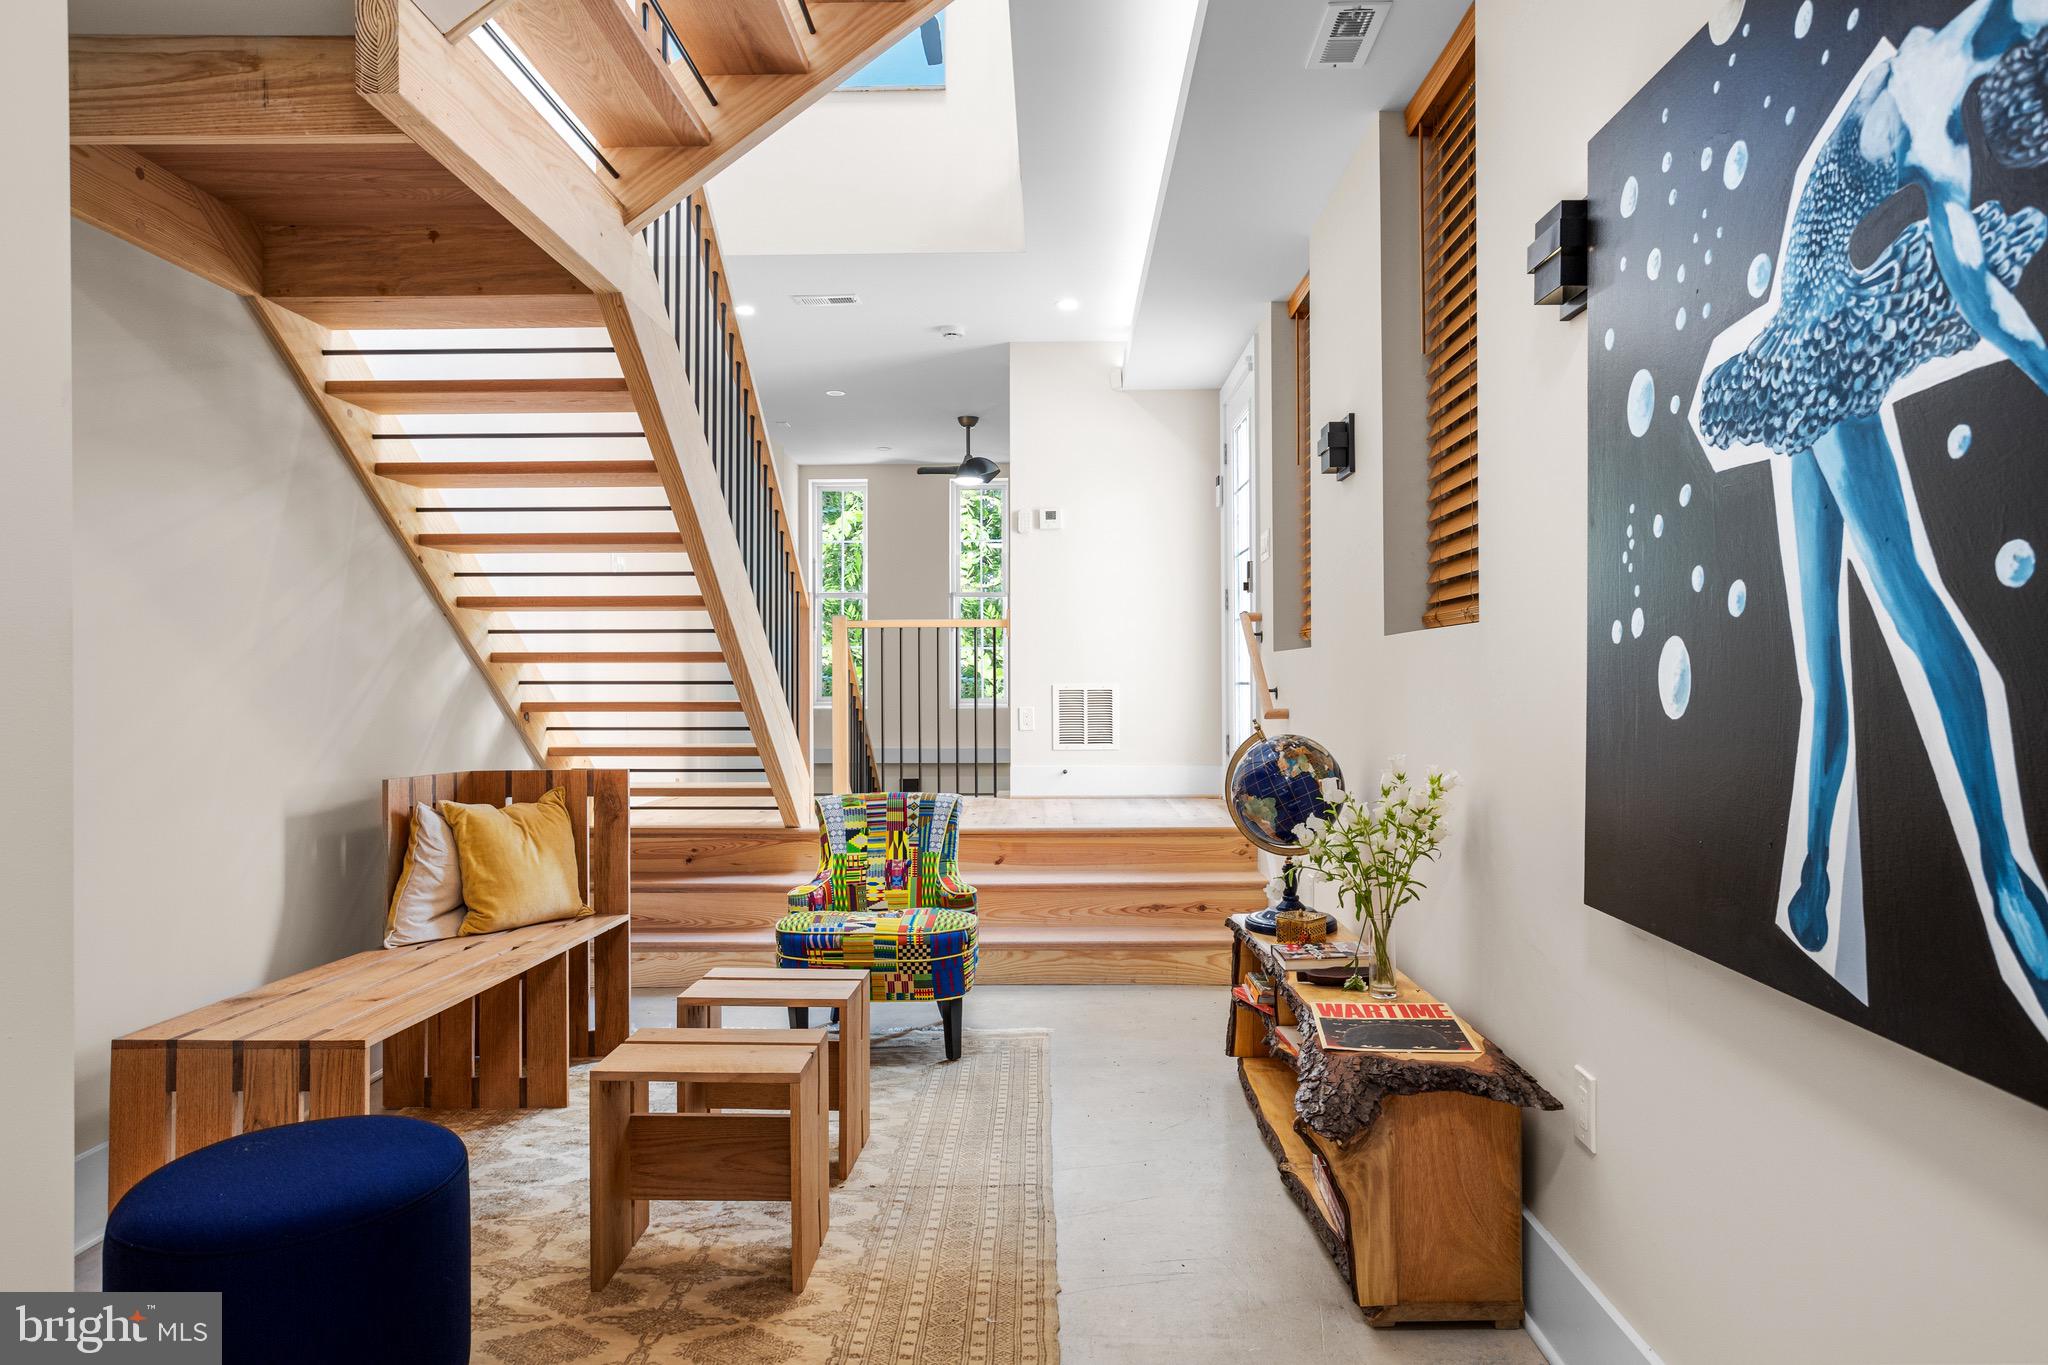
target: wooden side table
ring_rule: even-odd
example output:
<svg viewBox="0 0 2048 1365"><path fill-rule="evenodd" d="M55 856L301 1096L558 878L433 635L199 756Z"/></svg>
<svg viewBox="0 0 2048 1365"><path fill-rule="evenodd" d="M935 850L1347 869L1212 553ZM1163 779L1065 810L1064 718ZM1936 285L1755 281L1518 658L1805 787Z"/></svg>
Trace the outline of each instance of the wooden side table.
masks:
<svg viewBox="0 0 2048 1365"><path fill-rule="evenodd" d="M772 1034L774 1041L756 1042L766 1031L644 1030L590 1068L590 1266L593 1291L606 1286L648 1223L648 1201L657 1199L789 1201L792 1221L791 1288L800 1292L807 1282L829 1224L825 1059L823 1031ZM647 1113L647 1084L657 1082L757 1088L773 1096L778 1114Z"/></svg>
<svg viewBox="0 0 2048 1365"><path fill-rule="evenodd" d="M796 1013L825 1007L839 1012L839 1037L828 1041L829 1107L840 1115L835 1177L843 1181L852 1171L869 1135L869 983L865 970L789 970L736 968L715 970L677 995L677 1025L682 1028L718 1028L725 1006L780 1006ZM679 1109L694 1111L717 1107L746 1108L769 1107L766 1097L732 1087L693 1087L677 1101ZM752 1030L763 1036L776 1030Z"/></svg>
<svg viewBox="0 0 2048 1365"><path fill-rule="evenodd" d="M1500 1327L1519 1326L1523 1312L1521 1224L1521 1107L1559 1108L1558 1102L1498 1048L1458 1021L1478 1050L1470 1053L1363 1052L1322 1049L1308 1017L1316 1000L1358 1001L1362 996L1299 981L1293 965L1276 953L1272 937L1253 933L1235 915L1232 982L1257 969L1275 984L1271 1011L1231 995L1225 1039L1248 1104L1286 1187L1375 1327L1414 1321L1489 1321ZM1428 1002L1434 998L1403 976L1398 978L1401 1001Z"/></svg>

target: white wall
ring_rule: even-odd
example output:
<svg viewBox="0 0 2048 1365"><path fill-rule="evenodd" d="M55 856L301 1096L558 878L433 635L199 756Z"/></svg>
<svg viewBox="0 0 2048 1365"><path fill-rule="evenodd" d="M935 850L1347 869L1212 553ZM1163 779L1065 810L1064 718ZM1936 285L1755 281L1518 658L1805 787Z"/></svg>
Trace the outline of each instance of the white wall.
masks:
<svg viewBox="0 0 2048 1365"><path fill-rule="evenodd" d="M2037 1304L2048 1274L2048 1113L1591 910L1583 905L1586 332L1530 304L1524 255L1531 225L1550 204L1584 192L1587 140L1715 9L1719 0L1581 0L1566 23L1545 0L1480 0L1478 23L1484 561L1481 622L1394 635L1382 617L1383 459L1420 457L1364 440L1359 478L1315 480L1315 644L1271 663L1296 729L1331 743L1354 778L1373 777L1389 752L1464 770L1456 837L1423 902L1405 912L1397 935L1402 966L1452 1002L1563 1098L1576 1063L1599 1078L1599 1155L1575 1146L1566 1114L1528 1115L1524 1194L1533 1212L1667 1362L2038 1361L2044 1351ZM1375 258L1374 148L1369 141L1312 233L1314 421L1366 411L1380 372L1380 292L1361 262Z"/></svg>
<svg viewBox="0 0 2048 1365"><path fill-rule="evenodd" d="M829 93L712 181L709 193L726 255L768 255L1022 251L1025 241L1008 0L954 0L945 11L947 87L942 91L850 91ZM817 289L844 287L823 281Z"/></svg>
<svg viewBox="0 0 2048 1365"><path fill-rule="evenodd" d="M0 866L6 869L5 951L0 956L0 1190L7 1231L0 1238L0 1284L15 1290L68 1290L71 1280L70 1180L73 915L72 859L73 637L71 620L72 484L70 301L67 289L69 182L64 6L42 4L12 14L9 40L0 50L0 143L10 175L9 244L15 267L9 288L8 325L0 334L0 409L6 413L6 496L0 499L0 584L5 596L0 645L9 675L0 691L0 724L8 738L9 778L0 788Z"/></svg>
<svg viewBox="0 0 2048 1365"><path fill-rule="evenodd" d="M76 1139L84 1182L103 1178L109 1040L115 1035L380 941L384 855L377 788L381 778L434 771L530 767L526 750L240 300L120 241L83 225L72 228L77 468L77 909L81 972L76 997ZM81 1195L81 1236L93 1235L90 1191Z"/></svg>
<svg viewBox="0 0 2048 1365"><path fill-rule="evenodd" d="M1037 708L1036 730L1012 733L1012 783L1015 794L1044 796L1210 794L1219 790L1222 757L1220 525L1214 483L1220 465L1218 395L1214 390L1123 391L1116 387L1119 348L1112 344L1011 344L1012 509L1060 508L1071 522L1064 530L1016 535L1013 556L1012 705ZM1119 688L1119 748L1107 751L1054 751L1050 713L1052 687L1067 684Z"/></svg>

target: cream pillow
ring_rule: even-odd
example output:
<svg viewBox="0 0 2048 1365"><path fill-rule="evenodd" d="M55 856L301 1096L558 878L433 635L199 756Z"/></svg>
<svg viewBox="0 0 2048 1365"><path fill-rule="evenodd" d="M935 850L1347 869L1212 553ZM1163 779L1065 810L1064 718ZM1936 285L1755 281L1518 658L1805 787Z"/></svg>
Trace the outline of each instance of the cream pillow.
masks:
<svg viewBox="0 0 2048 1365"><path fill-rule="evenodd" d="M444 801L438 805L454 834L467 910L459 931L465 935L488 933L536 923L590 915L579 886L573 833L564 790L556 787L537 802L499 807Z"/></svg>
<svg viewBox="0 0 2048 1365"><path fill-rule="evenodd" d="M465 911L460 864L452 832L446 820L429 804L414 804L406 858L388 910L384 947L390 948L454 937L459 933Z"/></svg>

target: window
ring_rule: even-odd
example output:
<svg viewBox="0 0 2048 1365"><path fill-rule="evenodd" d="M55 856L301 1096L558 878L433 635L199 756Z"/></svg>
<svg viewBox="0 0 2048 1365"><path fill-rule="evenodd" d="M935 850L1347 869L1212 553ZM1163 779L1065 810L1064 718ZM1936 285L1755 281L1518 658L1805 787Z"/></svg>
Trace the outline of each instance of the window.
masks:
<svg viewBox="0 0 2048 1365"><path fill-rule="evenodd" d="M1000 479L985 485L951 485L951 602L955 619L976 620L1005 617L1007 601L1007 482ZM1005 697L1007 678L1007 629L995 627L959 629L956 700L961 702L996 701Z"/></svg>
<svg viewBox="0 0 2048 1365"><path fill-rule="evenodd" d="M818 651L817 696L823 700L832 696L832 647L835 622L838 618L866 619L867 597L866 554L866 481L812 481L811 557L818 625ZM866 631L852 631L850 640L856 676L862 672Z"/></svg>
<svg viewBox="0 0 2048 1365"><path fill-rule="evenodd" d="M933 16L885 50L865 66L841 83L837 89L855 91L892 90L945 90L946 70L944 56L944 13Z"/></svg>
<svg viewBox="0 0 2048 1365"><path fill-rule="evenodd" d="M1310 279L1305 275L1288 304L1287 315L1292 323L1294 358L1295 449L1293 503L1298 529L1298 576L1300 605L1299 638L1305 645L1312 640L1312 615L1311 494L1314 469L1314 443L1311 427L1310 378Z"/></svg>
<svg viewBox="0 0 2048 1365"><path fill-rule="evenodd" d="M1420 140L1422 227L1421 237L1422 341L1428 426L1426 536L1428 594L1422 624L1433 627L1471 622L1479 618L1479 459L1475 69L1474 14L1469 11L1406 110L1406 130Z"/></svg>

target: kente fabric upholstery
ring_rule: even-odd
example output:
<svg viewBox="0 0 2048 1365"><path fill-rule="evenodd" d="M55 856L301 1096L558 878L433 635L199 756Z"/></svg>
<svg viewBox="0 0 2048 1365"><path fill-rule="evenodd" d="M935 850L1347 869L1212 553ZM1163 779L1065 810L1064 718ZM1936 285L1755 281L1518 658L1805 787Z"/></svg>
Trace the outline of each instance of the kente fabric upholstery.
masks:
<svg viewBox="0 0 2048 1365"><path fill-rule="evenodd" d="M894 913L920 908L974 911L977 906L976 890L961 877L957 859L961 798L951 793L866 793L817 797L820 829L820 866L810 881L791 890L788 899L791 910L851 912L882 908Z"/></svg>
<svg viewBox="0 0 2048 1365"><path fill-rule="evenodd" d="M945 1001L961 999L971 989L978 956L978 919L969 911L921 908L898 913L890 911L795 910L776 923L778 965L785 968L832 968L868 970L871 1001Z"/></svg>

